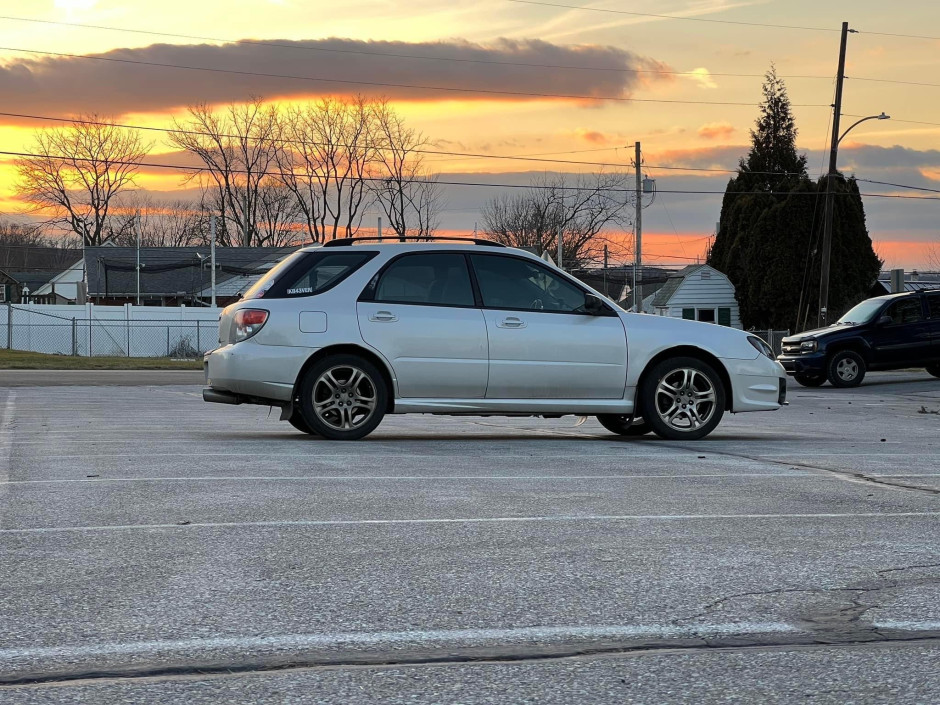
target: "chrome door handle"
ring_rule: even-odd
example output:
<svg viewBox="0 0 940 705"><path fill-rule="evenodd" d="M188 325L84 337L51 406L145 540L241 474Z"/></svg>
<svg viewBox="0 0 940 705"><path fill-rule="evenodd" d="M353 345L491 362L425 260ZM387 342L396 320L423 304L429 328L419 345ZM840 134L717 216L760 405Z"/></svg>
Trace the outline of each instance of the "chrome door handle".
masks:
<svg viewBox="0 0 940 705"><path fill-rule="evenodd" d="M397 321L398 317L390 311L386 311L382 310L374 313L370 316L370 321L379 322L386 322Z"/></svg>
<svg viewBox="0 0 940 705"><path fill-rule="evenodd" d="M497 327L508 328L523 328L527 325L524 321L517 317L508 317L504 319L497 323Z"/></svg>

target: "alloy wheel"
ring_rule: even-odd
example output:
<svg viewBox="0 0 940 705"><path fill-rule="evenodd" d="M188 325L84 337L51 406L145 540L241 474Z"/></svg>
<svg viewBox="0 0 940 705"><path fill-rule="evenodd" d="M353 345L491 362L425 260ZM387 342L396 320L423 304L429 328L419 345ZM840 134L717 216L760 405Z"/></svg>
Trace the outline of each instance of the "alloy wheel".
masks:
<svg viewBox="0 0 940 705"><path fill-rule="evenodd" d="M858 376L859 370L857 362L850 358L844 358L839 360L836 366L836 372L840 379L846 382L851 382Z"/></svg>
<svg viewBox="0 0 940 705"><path fill-rule="evenodd" d="M670 427L683 432L694 431L706 425L711 419L717 407L717 394L712 380L701 371L693 368L684 367L673 370L661 378L655 390L655 408L660 419Z"/></svg>
<svg viewBox="0 0 940 705"><path fill-rule="evenodd" d="M377 404L377 394L375 384L369 375L363 370L351 365L337 365L326 370L314 382L312 394L313 410L319 420L328 427L338 430L354 430L367 423L375 411Z"/></svg>

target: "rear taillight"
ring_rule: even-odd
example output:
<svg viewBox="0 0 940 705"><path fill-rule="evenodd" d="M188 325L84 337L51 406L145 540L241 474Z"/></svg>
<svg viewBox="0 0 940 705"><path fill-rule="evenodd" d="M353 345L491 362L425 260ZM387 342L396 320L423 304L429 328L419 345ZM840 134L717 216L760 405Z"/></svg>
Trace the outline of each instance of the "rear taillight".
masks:
<svg viewBox="0 0 940 705"><path fill-rule="evenodd" d="M255 335L264 325L269 315L268 311L257 309L243 309L236 312L234 319L235 327L235 333L234 342L239 342Z"/></svg>

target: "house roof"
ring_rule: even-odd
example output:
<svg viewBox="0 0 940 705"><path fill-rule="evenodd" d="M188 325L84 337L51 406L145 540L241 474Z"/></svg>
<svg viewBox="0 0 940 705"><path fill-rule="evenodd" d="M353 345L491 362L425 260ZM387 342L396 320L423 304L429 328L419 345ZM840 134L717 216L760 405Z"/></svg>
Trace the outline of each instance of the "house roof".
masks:
<svg viewBox="0 0 940 705"><path fill-rule="evenodd" d="M20 272L16 271L2 270L6 275L21 285L29 288L30 292L34 292L51 279L55 272L44 271Z"/></svg>
<svg viewBox="0 0 940 705"><path fill-rule="evenodd" d="M668 279L666 283L656 294L653 305L659 307L668 306L670 300L677 291L686 278L691 274L703 268L709 266L704 264L686 266Z"/></svg>
<svg viewBox="0 0 940 705"><path fill-rule="evenodd" d="M140 291L142 295L158 296L197 295L211 284L210 247L180 247L176 248L140 248ZM89 296L131 296L137 293L137 247L97 247L85 249L85 264ZM261 273L297 249L296 247L276 248L250 248L216 247L217 286L232 278Z"/></svg>

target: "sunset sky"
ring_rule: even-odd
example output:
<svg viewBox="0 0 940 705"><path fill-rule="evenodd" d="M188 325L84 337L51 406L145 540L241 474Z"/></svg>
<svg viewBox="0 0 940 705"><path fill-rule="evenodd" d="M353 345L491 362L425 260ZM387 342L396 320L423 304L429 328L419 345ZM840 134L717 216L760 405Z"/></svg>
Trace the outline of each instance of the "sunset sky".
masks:
<svg viewBox="0 0 940 705"><path fill-rule="evenodd" d="M643 214L647 261L680 264L701 256L717 220L728 173L685 168L732 169L747 151L764 73L773 62L786 82L812 177L824 168L841 21L858 30L848 41L843 128L861 117L886 111L893 120L865 122L841 143L839 168L862 179L923 188L918 190L861 182L862 193L926 197L921 199L865 198L869 230L886 267L924 267L928 244L940 242L940 199L940 165L940 2L921 0L888 3L865 0L807 1L666 0L662 2L550 0L342 0L169 0L137 2L110 0L2 0L0 88L4 112L53 117L95 112L135 125L165 126L189 104L200 100L221 104L259 95L272 100L295 101L326 95L386 95L413 126L427 134L441 151L534 156L589 164L433 156L426 162L443 180L525 184L540 173L628 169L635 141L642 141L647 174L656 179L660 195ZM500 192L493 188L448 186L442 228L472 230L484 202ZM26 150L41 121L0 116L0 151ZM28 53L14 49L109 57L135 61L293 76L302 78L255 77ZM10 156L0 158L0 211L9 216L17 211ZM138 183L150 191L169 192L182 189L180 173L147 170ZM152 161L173 161L172 147L156 132ZM277 47L237 42L246 38L285 45ZM672 18L632 15L647 12Z"/></svg>

